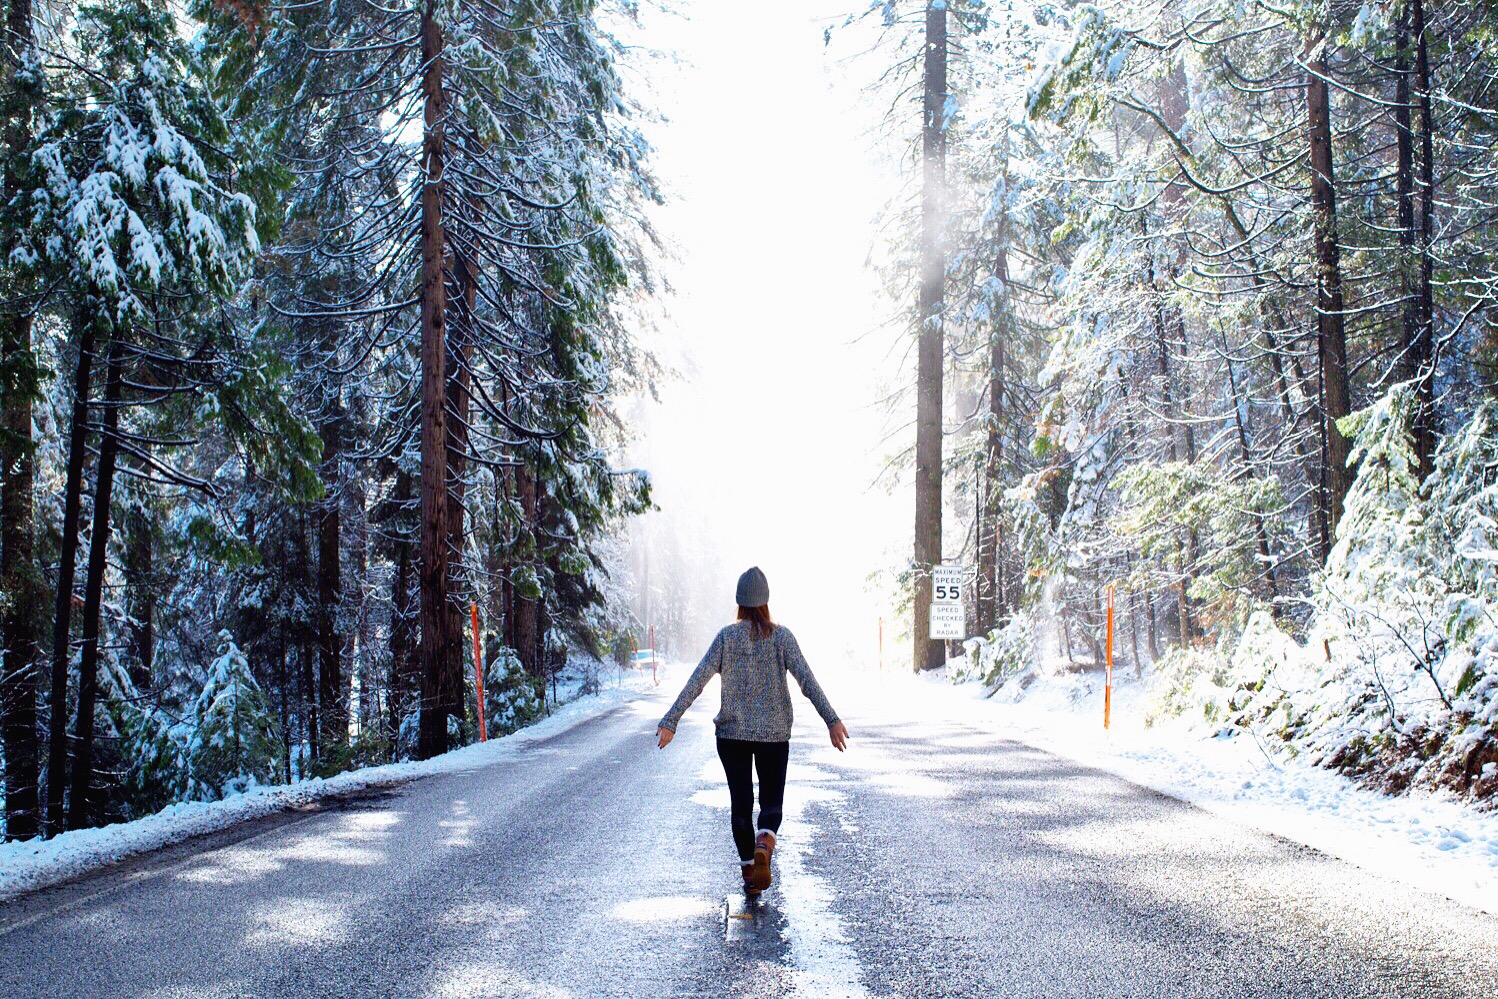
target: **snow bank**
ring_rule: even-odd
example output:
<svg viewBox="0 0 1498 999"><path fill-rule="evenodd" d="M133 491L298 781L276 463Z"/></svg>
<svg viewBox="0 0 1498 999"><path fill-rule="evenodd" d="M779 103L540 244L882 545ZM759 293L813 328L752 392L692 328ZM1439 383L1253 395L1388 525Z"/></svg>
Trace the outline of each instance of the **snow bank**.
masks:
<svg viewBox="0 0 1498 999"><path fill-rule="evenodd" d="M417 778L467 770L512 759L520 746L557 735L618 705L658 690L648 674L627 674L617 688L606 686L599 694L568 701L543 720L510 735L463 747L429 760L373 766L326 778L307 779L293 784L255 787L214 802L183 802L138 820L101 827L67 832L50 840L20 841L0 844L0 902L77 877L103 866L197 836L217 832L246 821L301 807L331 797L398 784Z"/></svg>
<svg viewBox="0 0 1498 999"><path fill-rule="evenodd" d="M1230 727L1214 731L1178 722L1145 726L1148 700L1147 683L1115 673L1111 729L1103 730L1103 682L1100 674L1028 672L1005 681L990 698L983 684L952 685L940 671L920 677L886 676L885 695L898 697L904 713L920 711L963 721L1149 787L1246 826L1309 846L1379 875L1490 913L1498 913L1498 812L1485 811L1446 792L1411 791L1395 797L1367 788L1336 772L1292 758L1274 744Z"/></svg>

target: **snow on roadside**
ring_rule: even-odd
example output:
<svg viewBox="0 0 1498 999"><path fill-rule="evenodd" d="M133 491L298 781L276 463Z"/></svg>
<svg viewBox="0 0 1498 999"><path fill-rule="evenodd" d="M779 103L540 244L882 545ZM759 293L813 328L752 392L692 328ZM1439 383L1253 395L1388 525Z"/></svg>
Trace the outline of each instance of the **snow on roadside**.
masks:
<svg viewBox="0 0 1498 999"><path fill-rule="evenodd" d="M605 686L600 693L568 701L543 720L512 734L457 749L429 760L373 766L325 778L315 778L288 785L261 786L214 802L182 802L140 819L97 828L70 831L49 840L16 841L0 844L0 903L38 889L54 885L127 858L168 846L192 837L217 832L246 821L294 809L327 798L401 783L418 778L473 769L512 759L521 746L559 734L628 701L668 688L669 681L657 689L648 674L630 673L616 686ZM665 669L663 681L672 674Z"/></svg>
<svg viewBox="0 0 1498 999"><path fill-rule="evenodd" d="M951 685L940 671L917 678L886 675L885 696L898 696L903 709L935 712L1108 772L1182 800L1233 821L1313 848L1379 875L1490 913L1498 913L1498 811L1485 811L1448 795L1418 791L1395 797L1364 787L1341 774L1296 760L1242 732L1225 737L1182 723L1144 727L1145 683L1116 673L1110 730L1102 729L1103 683L1100 674L1030 677L1026 688L1013 678L990 698L981 683Z"/></svg>

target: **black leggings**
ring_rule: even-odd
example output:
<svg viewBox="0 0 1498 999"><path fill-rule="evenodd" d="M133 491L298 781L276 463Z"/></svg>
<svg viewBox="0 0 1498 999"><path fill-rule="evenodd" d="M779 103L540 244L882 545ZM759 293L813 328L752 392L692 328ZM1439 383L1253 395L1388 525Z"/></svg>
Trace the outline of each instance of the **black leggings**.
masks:
<svg viewBox="0 0 1498 999"><path fill-rule="evenodd" d="M721 738L717 738L717 749L724 768L730 792L732 833L741 861L748 862L753 859L757 829L778 832L781 820L789 750L789 742L758 742ZM757 827L751 820L754 802L751 766L758 772L760 809Z"/></svg>

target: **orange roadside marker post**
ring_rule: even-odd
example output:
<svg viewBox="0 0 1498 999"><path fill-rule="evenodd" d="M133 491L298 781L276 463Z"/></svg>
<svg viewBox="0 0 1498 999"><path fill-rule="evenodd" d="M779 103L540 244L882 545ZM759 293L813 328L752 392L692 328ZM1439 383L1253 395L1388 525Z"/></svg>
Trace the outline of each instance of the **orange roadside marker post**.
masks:
<svg viewBox="0 0 1498 999"><path fill-rule="evenodd" d="M1106 636L1106 669L1105 692L1104 727L1106 731L1110 726L1112 678L1113 672L1114 603L1114 587L1110 584L1107 589Z"/></svg>
<svg viewBox="0 0 1498 999"><path fill-rule="evenodd" d="M659 685L659 680L657 674L657 670L655 640L655 630L652 624L649 632L651 655L652 677L655 685Z"/></svg>
<svg viewBox="0 0 1498 999"><path fill-rule="evenodd" d="M479 629L479 620L476 602L471 602L472 635L475 670L478 721L480 742L487 741L482 673L482 659Z"/></svg>

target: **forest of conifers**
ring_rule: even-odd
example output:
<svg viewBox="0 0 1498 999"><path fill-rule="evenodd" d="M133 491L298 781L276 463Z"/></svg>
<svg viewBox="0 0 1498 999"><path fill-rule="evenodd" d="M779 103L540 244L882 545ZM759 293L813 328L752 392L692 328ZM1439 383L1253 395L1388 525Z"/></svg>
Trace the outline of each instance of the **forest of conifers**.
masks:
<svg viewBox="0 0 1498 999"><path fill-rule="evenodd" d="M1498 16L1490 5L1406 0L1289 3L1141 2L875 5L892 37L918 40L905 79L925 95L920 239L908 239L918 276L917 501L915 568L960 550L979 567L971 646L991 682L1048 657L1038 642L1074 661L1102 662L1106 593L1116 594L1121 660L1155 671L1156 711L1256 729L1323 763L1372 776L1390 789L1430 783L1483 797L1498 791L1498 418L1495 408L1495 265L1498 261ZM941 660L940 643L924 642L922 588L916 587L916 665ZM946 447L928 443L945 415Z"/></svg>
<svg viewBox="0 0 1498 999"><path fill-rule="evenodd" d="M606 658L628 640L619 525L651 504L646 476L617 466L629 430L618 400L648 389L658 369L633 335L639 303L657 294L647 148L593 0L445 0L441 3L101 0L93 5L9 0L5 51L0 242L0 617L6 833L12 839L137 816L171 803L393 759L430 756L474 737L465 645L471 604L482 618L488 715L504 729L533 717L544 680L573 652ZM962 558L977 571L967 661L993 683L1047 660L1099 661L1107 593L1116 597L1120 662L1156 674L1155 711L1248 728L1394 789L1427 783L1483 798L1498 791L1498 428L1494 294L1498 256L1498 13L1478 3L879 2L849 16L882 29L891 73L868 81L907 144L911 200L891 213L889 278L913 347L915 547L902 578L918 669L946 658L926 627L931 563Z"/></svg>
<svg viewBox="0 0 1498 999"><path fill-rule="evenodd" d="M3 238L3 681L6 835L19 838L142 815L168 804L405 756L427 757L475 737L465 677L471 604L478 607L485 632L490 731L511 729L539 711L543 683L572 648L607 657L624 634L624 603L608 591L618 521L650 504L645 475L614 467L622 427L612 403L653 376L621 317L649 286L650 237L639 209L657 199L616 73L616 45L596 25L592 0L465 0L435 4L10 0L4 53Z"/></svg>

